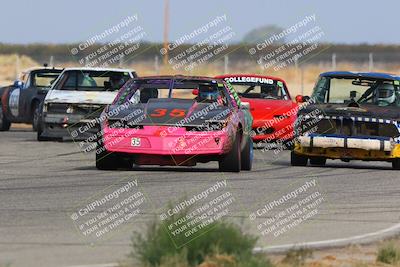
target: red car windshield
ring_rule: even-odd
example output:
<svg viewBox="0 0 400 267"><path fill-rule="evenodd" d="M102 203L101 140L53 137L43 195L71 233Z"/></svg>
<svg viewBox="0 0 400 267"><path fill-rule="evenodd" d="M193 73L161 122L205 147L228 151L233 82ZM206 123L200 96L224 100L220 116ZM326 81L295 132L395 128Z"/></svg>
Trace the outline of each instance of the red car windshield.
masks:
<svg viewBox="0 0 400 267"><path fill-rule="evenodd" d="M289 100L289 95L285 86L283 82L275 80L269 78L247 77L232 77L224 79L228 82L230 82L237 92L239 96L246 98L270 99L281 100Z"/></svg>

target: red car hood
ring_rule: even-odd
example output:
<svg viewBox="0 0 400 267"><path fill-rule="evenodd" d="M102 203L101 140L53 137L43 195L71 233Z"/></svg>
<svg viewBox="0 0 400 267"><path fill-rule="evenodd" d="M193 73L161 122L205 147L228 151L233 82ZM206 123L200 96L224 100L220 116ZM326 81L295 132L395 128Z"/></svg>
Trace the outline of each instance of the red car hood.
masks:
<svg viewBox="0 0 400 267"><path fill-rule="evenodd" d="M289 111L293 108L295 108L298 106L290 100L279 100L263 99L241 98L241 101L250 103L250 110L254 120L271 119L276 115L281 115Z"/></svg>

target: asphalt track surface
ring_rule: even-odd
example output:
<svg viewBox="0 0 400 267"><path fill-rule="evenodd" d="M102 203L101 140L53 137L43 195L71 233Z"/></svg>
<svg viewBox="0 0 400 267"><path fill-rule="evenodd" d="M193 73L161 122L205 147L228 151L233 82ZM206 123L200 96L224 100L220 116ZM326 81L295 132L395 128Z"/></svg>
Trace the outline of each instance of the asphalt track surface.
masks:
<svg viewBox="0 0 400 267"><path fill-rule="evenodd" d="M9 263L13 266L65 266L98 264L117 262L130 252L130 239L133 231L143 231L150 220L159 218L159 214L164 211L169 202L175 202L188 195L200 192L219 181L226 179L230 193L235 198L225 219L239 224L246 231L259 236L258 246L262 247L345 238L358 235L362 235L388 228L399 223L400 205L400 172L392 170L389 163L355 161L350 163L329 160L326 167L291 167L289 163L289 151L284 151L276 154L272 151L255 150L254 171L237 174L217 172L217 163L200 164L195 167L142 167L131 170L99 171L94 167L94 153L84 154L76 144L69 142L36 142L36 134L26 129L14 128L9 132L0 132L0 267ZM122 185L126 179L136 179L145 193L148 202L134 219L122 227L115 229L110 237L97 241L85 239L75 226L71 216L77 206L96 195L100 195L112 185ZM249 215L262 208L265 204L278 199L297 188L315 179L317 186L311 189L318 192L323 201L317 205L317 213L277 236L270 234L263 236L257 228L266 218L276 216L275 210L282 210L293 201L285 202L282 206L251 221Z"/></svg>

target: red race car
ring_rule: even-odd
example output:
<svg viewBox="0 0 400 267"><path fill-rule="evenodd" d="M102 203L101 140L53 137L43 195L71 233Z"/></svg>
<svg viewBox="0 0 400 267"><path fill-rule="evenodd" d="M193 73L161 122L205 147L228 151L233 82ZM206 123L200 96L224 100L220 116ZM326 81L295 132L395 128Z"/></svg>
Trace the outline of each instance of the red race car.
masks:
<svg viewBox="0 0 400 267"><path fill-rule="evenodd" d="M249 74L227 74L215 77L223 79L231 84L235 89L239 95L242 101L250 103L250 110L254 119L252 127L253 130L252 135L253 141L258 142L287 144L285 145L291 148L291 142L294 137L294 123L297 117L297 113L298 105L292 101L285 81L279 78L268 76Z"/></svg>

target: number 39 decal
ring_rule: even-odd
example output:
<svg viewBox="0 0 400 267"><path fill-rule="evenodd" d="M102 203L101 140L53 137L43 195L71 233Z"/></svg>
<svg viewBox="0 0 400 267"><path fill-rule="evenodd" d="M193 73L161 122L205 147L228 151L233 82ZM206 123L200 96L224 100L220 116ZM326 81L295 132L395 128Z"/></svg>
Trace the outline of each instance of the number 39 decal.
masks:
<svg viewBox="0 0 400 267"><path fill-rule="evenodd" d="M171 110L168 114L168 109L155 109L153 113L150 114L151 117L163 117L167 115L171 117L185 117L186 113L185 114L185 110L181 109L175 109Z"/></svg>

